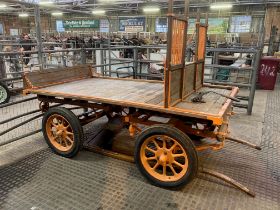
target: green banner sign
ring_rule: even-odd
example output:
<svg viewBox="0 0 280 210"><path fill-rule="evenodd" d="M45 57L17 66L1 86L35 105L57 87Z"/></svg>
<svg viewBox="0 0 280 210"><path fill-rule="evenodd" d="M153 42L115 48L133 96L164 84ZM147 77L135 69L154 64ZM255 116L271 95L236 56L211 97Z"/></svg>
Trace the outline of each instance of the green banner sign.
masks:
<svg viewBox="0 0 280 210"><path fill-rule="evenodd" d="M99 28L99 20L64 20L63 23L63 25L65 29L74 28Z"/></svg>

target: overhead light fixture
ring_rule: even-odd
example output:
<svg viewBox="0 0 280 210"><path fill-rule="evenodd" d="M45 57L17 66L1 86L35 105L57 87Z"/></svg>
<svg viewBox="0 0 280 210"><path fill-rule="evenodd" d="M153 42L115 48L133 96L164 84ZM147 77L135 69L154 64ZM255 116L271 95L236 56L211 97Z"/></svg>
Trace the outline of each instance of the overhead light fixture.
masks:
<svg viewBox="0 0 280 210"><path fill-rule="evenodd" d="M55 3L53 1L47 0L42 0L44 1L41 1L40 0L39 5L49 5Z"/></svg>
<svg viewBox="0 0 280 210"><path fill-rule="evenodd" d="M120 2L122 0L98 0L99 3L104 4L108 4Z"/></svg>
<svg viewBox="0 0 280 210"><path fill-rule="evenodd" d="M147 13L158 12L160 11L160 8L158 7L145 7L144 6L143 11Z"/></svg>
<svg viewBox="0 0 280 210"><path fill-rule="evenodd" d="M6 8L8 6L4 4L0 4L0 10L2 8Z"/></svg>
<svg viewBox="0 0 280 210"><path fill-rule="evenodd" d="M27 13L21 13L17 16L22 17L28 17L30 15Z"/></svg>
<svg viewBox="0 0 280 210"><path fill-rule="evenodd" d="M93 9L92 14L97 15L104 15L106 11L104 10L94 10Z"/></svg>
<svg viewBox="0 0 280 210"><path fill-rule="evenodd" d="M232 8L233 5L229 3L215 3L211 5L210 8L211 9L228 9Z"/></svg>
<svg viewBox="0 0 280 210"><path fill-rule="evenodd" d="M52 14L52 16L62 16L64 14L61 12L54 12L50 14Z"/></svg>

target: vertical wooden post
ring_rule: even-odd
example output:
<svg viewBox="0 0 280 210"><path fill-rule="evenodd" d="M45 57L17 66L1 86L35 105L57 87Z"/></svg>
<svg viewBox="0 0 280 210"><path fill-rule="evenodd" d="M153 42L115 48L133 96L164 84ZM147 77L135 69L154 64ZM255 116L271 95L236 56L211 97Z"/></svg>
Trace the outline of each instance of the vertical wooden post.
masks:
<svg viewBox="0 0 280 210"><path fill-rule="evenodd" d="M171 63L171 58L172 40L172 35L173 29L172 31L173 23L173 0L169 0L168 11L168 16L167 14L168 20L168 25L167 44L167 50L166 63L165 76L164 87L165 85L164 98L164 107L167 108L169 107L170 103L170 77L171 71L170 73Z"/></svg>
<svg viewBox="0 0 280 210"><path fill-rule="evenodd" d="M202 72L201 83L203 87L204 79L205 64L205 57L206 59L205 53L206 55L207 40L207 35L208 21L208 13L206 13L205 18L205 25L206 29L205 40L204 39L205 44L204 55L204 60L202 70Z"/></svg>
<svg viewBox="0 0 280 210"><path fill-rule="evenodd" d="M181 74L180 91L180 99L183 100L184 94L184 85L185 69L185 63L186 49L186 45L187 33L188 23L189 7L190 0L185 0L185 4L184 17L186 20L184 27L183 43L183 47L182 54L183 52L182 59L182 65Z"/></svg>
<svg viewBox="0 0 280 210"><path fill-rule="evenodd" d="M198 25L200 22L200 10L198 7L197 11L196 22L195 26L196 28L196 39L195 37L196 42L196 46L194 58L195 66L194 85L193 83L194 87L195 92L196 91L196 87L198 74L198 63L197 65L198 57L198 49L199 33L199 29Z"/></svg>
<svg viewBox="0 0 280 210"><path fill-rule="evenodd" d="M200 23L200 10L198 7L197 11L196 22L195 26L196 28L196 39L195 37L196 43L196 48L195 52L194 61L197 62L198 58L198 46L199 34L199 30L198 23Z"/></svg>

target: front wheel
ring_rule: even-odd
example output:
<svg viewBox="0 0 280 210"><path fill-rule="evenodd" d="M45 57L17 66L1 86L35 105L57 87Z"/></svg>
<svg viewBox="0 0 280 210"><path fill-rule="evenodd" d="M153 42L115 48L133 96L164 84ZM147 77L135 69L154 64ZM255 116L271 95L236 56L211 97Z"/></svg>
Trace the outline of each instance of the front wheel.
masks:
<svg viewBox="0 0 280 210"><path fill-rule="evenodd" d="M62 107L57 108L52 108L47 111L44 116L42 122L42 128L45 140L51 149L57 154L64 157L73 157L78 153L82 146L84 137L83 130L78 118L76 117L74 113L67 109Z"/></svg>
<svg viewBox="0 0 280 210"><path fill-rule="evenodd" d="M0 104L4 104L9 102L10 96L10 92L6 85L5 85L2 83L0 83Z"/></svg>
<svg viewBox="0 0 280 210"><path fill-rule="evenodd" d="M136 165L145 177L154 184L161 187L176 188L184 185L188 183L196 176L198 169L198 160L197 153L193 144L186 134L174 127L163 125L155 125L157 126L152 126L143 131L138 137L136 141L135 156Z"/></svg>

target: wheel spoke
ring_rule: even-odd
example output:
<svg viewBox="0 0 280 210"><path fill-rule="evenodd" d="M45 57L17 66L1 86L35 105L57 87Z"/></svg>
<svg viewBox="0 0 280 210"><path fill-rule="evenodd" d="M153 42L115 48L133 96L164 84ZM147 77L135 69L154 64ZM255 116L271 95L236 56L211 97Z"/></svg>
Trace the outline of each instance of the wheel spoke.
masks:
<svg viewBox="0 0 280 210"><path fill-rule="evenodd" d="M161 149L160 148L158 144L155 139L153 140L152 141L157 148L157 149Z"/></svg>
<svg viewBox="0 0 280 210"><path fill-rule="evenodd" d="M69 135L73 136L74 134L72 132L66 131L66 134Z"/></svg>
<svg viewBox="0 0 280 210"><path fill-rule="evenodd" d="M156 160L156 157L154 156L152 157L146 157L146 160Z"/></svg>
<svg viewBox="0 0 280 210"><path fill-rule="evenodd" d="M166 163L165 163L161 166L163 166L163 175L166 176Z"/></svg>
<svg viewBox="0 0 280 210"><path fill-rule="evenodd" d="M150 152L154 153L154 155L156 151L152 149L147 146L144 148Z"/></svg>
<svg viewBox="0 0 280 210"><path fill-rule="evenodd" d="M166 148L166 142L165 138L162 139L163 143L163 147L161 148Z"/></svg>
<svg viewBox="0 0 280 210"><path fill-rule="evenodd" d="M57 143L61 145L62 144L62 140L63 139L59 138L59 136L55 136L55 141L56 139Z"/></svg>
<svg viewBox="0 0 280 210"><path fill-rule="evenodd" d="M62 119L62 125L65 127L69 126L69 123L64 119Z"/></svg>
<svg viewBox="0 0 280 210"><path fill-rule="evenodd" d="M159 165L158 161L153 167L152 169L155 170Z"/></svg>
<svg viewBox="0 0 280 210"><path fill-rule="evenodd" d="M57 127L57 123L56 125L55 122L52 122L51 125L55 127Z"/></svg>
<svg viewBox="0 0 280 210"><path fill-rule="evenodd" d="M181 157L185 157L184 153L179 153L181 154L172 154L173 158Z"/></svg>
<svg viewBox="0 0 280 210"><path fill-rule="evenodd" d="M171 163L169 166L169 167L174 175L178 174L177 173Z"/></svg>
<svg viewBox="0 0 280 210"><path fill-rule="evenodd" d="M63 118L59 117L54 118L56 119L58 125L61 125L62 123L62 119Z"/></svg>
<svg viewBox="0 0 280 210"><path fill-rule="evenodd" d="M182 168L185 168L183 167L185 166L180 163L176 161L173 161L173 163Z"/></svg>
<svg viewBox="0 0 280 210"><path fill-rule="evenodd" d="M66 136L66 138L72 145L73 141L70 137Z"/></svg>
<svg viewBox="0 0 280 210"><path fill-rule="evenodd" d="M72 143L73 142L69 141L68 137L67 139L64 139L65 145L67 147L72 145ZM67 140L68 140L68 141L67 142Z"/></svg>
<svg viewBox="0 0 280 210"><path fill-rule="evenodd" d="M175 142L174 143L169 150L172 152L178 144Z"/></svg>
<svg viewBox="0 0 280 210"><path fill-rule="evenodd" d="M54 135L54 140L55 140L59 143L58 141L61 140L57 138L60 136Z"/></svg>

